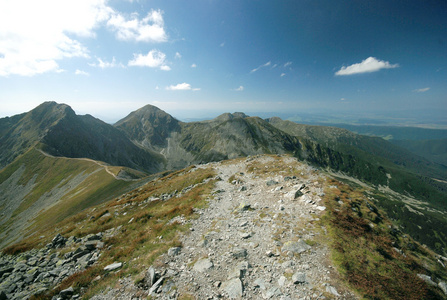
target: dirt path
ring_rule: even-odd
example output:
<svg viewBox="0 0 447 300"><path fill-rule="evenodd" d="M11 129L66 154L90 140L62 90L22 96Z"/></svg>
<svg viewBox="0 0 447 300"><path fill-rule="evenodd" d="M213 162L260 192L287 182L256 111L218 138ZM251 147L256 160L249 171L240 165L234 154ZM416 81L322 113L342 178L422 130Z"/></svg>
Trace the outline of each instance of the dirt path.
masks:
<svg viewBox="0 0 447 300"><path fill-rule="evenodd" d="M197 166L199 168L214 168L220 179L217 183L210 199L208 208L199 211L199 218L189 221L178 217L171 221L190 222L190 231L181 237L182 247L170 249L168 253L160 257L153 265L156 272L163 276L163 283L157 288L139 292L148 293L155 299L329 299L357 299L357 297L340 282L338 274L330 261L325 228L318 222L325 209L320 198L323 194L322 184L323 178L313 168L290 157L279 157L260 156L258 157ZM129 279L121 279L119 288L110 290L104 294L95 296L95 299L130 299L138 294L138 290ZM295 194L299 189L302 194L295 199ZM286 174L299 174L294 178Z"/></svg>
<svg viewBox="0 0 447 300"><path fill-rule="evenodd" d="M103 168L104 168L105 171L112 176L117 180L131 181L129 180L131 179L120 178L111 171L110 172L109 166L102 162L97 161L92 159L86 158L72 158L60 156L54 156L48 153L47 153L40 149L35 149L37 150L44 155L48 157L54 158L71 159L76 160L87 161L92 162Z"/></svg>

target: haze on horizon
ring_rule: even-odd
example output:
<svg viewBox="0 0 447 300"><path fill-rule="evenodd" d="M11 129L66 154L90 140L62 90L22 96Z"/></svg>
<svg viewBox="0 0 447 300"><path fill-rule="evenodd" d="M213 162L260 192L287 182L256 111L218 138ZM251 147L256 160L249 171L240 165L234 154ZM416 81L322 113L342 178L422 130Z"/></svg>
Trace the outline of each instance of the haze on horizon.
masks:
<svg viewBox="0 0 447 300"><path fill-rule="evenodd" d="M17 0L0 2L0 118L31 110L45 100L68 104L79 114L91 114L108 122L114 122L146 104L152 104L176 116L195 118L214 116L223 112L241 111L267 115L313 113L353 116L391 115L430 119L434 122L444 122L447 112L447 2L434 0L420 1L280 1L242 1L204 0L189 2L178 0L169 1L45 0L40 1Z"/></svg>

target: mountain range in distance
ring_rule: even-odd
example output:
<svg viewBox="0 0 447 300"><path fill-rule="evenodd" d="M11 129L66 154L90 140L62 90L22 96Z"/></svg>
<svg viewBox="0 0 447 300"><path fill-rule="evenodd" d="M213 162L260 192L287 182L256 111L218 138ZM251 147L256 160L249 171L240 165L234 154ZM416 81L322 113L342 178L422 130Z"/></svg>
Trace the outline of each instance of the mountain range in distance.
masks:
<svg viewBox="0 0 447 300"><path fill-rule="evenodd" d="M86 210L108 204L113 199L122 199L121 195L138 194L160 181L156 178L173 178L188 171L178 171L197 165L263 155L271 155L292 157L308 165L310 169L350 185L356 192L373 201L400 230L441 255L447 255L447 167L438 154L445 154L441 144L431 141L397 139L393 142L374 135L369 127L368 135L358 134L343 128L300 124L275 117L265 119L249 116L241 112L222 114L214 119L195 122L182 122L154 106L146 105L111 125L89 115L78 115L67 105L54 102L45 102L29 112L14 116L0 119L0 247L9 253L27 250L52 230L76 227ZM394 131L406 139L411 135L406 127L405 131ZM427 149L437 149L431 156L427 155ZM352 211L362 215L353 205ZM359 200L348 198L354 203ZM421 142L427 143L421 148Z"/></svg>

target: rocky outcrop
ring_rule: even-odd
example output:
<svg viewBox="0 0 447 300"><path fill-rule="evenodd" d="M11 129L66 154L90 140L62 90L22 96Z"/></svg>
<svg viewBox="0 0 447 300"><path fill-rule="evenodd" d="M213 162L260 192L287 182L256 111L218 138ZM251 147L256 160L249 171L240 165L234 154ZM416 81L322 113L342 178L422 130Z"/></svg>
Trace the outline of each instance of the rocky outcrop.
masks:
<svg viewBox="0 0 447 300"><path fill-rule="evenodd" d="M74 237L65 238L61 234L57 234L49 244L44 249L35 249L15 256L5 255L0 256L0 297L7 297L3 299L27 299L33 295L37 295L43 293L56 286L66 278L91 266L96 263L100 255L100 252L104 245L102 241L103 233L89 235L81 239ZM73 295L73 288L60 291L59 299L71 299ZM66 249L74 249L76 250L65 252ZM107 234L113 233L111 229ZM63 249L65 254L60 254Z"/></svg>

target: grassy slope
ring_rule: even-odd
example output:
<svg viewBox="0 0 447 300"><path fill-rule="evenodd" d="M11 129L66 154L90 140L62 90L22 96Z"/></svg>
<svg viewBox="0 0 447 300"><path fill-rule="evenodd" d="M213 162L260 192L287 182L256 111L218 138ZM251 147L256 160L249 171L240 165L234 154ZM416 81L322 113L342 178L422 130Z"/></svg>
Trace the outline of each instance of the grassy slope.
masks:
<svg viewBox="0 0 447 300"><path fill-rule="evenodd" d="M157 257L172 247L181 245L178 239L179 233L187 231L187 225L183 225L178 222L170 222L175 216L182 216L187 219L195 217L194 208L200 208L206 206L206 199L210 194L215 182L212 178L217 174L211 169L199 169L190 167L151 182L120 197L84 211L57 224L57 229L53 228L41 229L38 234L4 250L5 253L17 253L29 247L42 247L51 240L55 233L59 232L66 236L73 236L82 237L89 234L101 232L121 226L116 235L105 240L106 246L102 251L101 258L97 264L82 272L74 274L65 280L49 295L45 295L40 299L49 299L61 290L71 286L77 291L82 287L89 287L83 298L88 299L99 291L113 285L120 277L131 275L135 281L141 280L148 266L152 264ZM112 274L104 274L103 267L117 261L123 261L127 262L119 272ZM153 200L164 194L176 194L169 201ZM98 281L93 280L98 274L103 277ZM40 239L39 235L46 236Z"/></svg>
<svg viewBox="0 0 447 300"><path fill-rule="evenodd" d="M2 225L0 229L2 233L9 227L13 226L18 217L22 218L24 214L31 213L31 209L40 201L57 190L66 189L66 192L59 201L53 201L52 205L37 217L34 222L29 228L31 232L35 230L52 226L67 217L75 214L88 207L95 205L111 198L115 195L121 193L137 182L129 181L117 180L94 162L80 159L59 158L46 156L34 148L33 148L9 165L0 172L0 184L7 179L21 166L25 166L25 171L17 185L26 185L36 174L35 184L32 190L23 200L18 208L13 212L12 217L9 221ZM77 176L85 179L81 182L74 182L70 180ZM117 172L116 167L113 171Z"/></svg>
<svg viewBox="0 0 447 300"><path fill-rule="evenodd" d="M367 191L357 185L350 182L344 183L331 178L328 183L331 186L337 185L337 189L330 188L326 189L325 201L327 208L327 213L323 219L323 223L328 226L332 251L332 259L337 266L343 278L366 299L443 299L444 295L437 289L426 284L415 274L425 274L437 278L447 279L447 272L437 261L436 254L415 242L409 237L396 228L387 217L386 213L376 207L377 199ZM384 193L381 197L388 197Z"/></svg>
<svg viewBox="0 0 447 300"><path fill-rule="evenodd" d="M147 269L159 255L164 254L171 246L179 246L178 234L187 230L187 226L176 222L171 222L174 217L182 215L186 219L195 217L194 208L206 206L206 199L212 197L215 170L190 167L160 179L152 181L140 188L60 222L57 229L48 229L41 232L47 237L37 240L30 239L23 242L43 247L56 233L61 232L65 236L74 235L80 237L114 228L121 228L115 236L105 240L106 245L97 264L82 272L73 275L64 281L54 290L40 299L50 298L61 290L71 286L78 292L82 288L86 288L85 299L115 284L119 279L130 275L136 283L143 277ZM371 196L371 190L352 184L329 178L326 185L324 201L327 207L326 214L321 220L321 225L328 230L330 239L324 239L320 242L328 243L332 250L332 259L337 266L342 277L365 299L443 299L440 290L430 287L417 277L417 273L427 274L446 281L447 274L436 261L436 255L418 244L395 228L384 212L378 209L375 204L378 200ZM279 172L290 169L285 165L281 165L279 160L272 164L273 168L249 168L248 172ZM118 272L106 274L103 270L104 266L116 261L127 262ZM163 194L173 194L172 198L166 201L155 200ZM20 250L20 245L7 249L11 251ZM92 280L99 275L101 280ZM291 175L302 176L299 174L287 173ZM337 186L336 190L330 186Z"/></svg>
<svg viewBox="0 0 447 300"><path fill-rule="evenodd" d="M425 158L430 160L447 166L447 138L442 139L426 140L391 140L391 142L412 152Z"/></svg>

